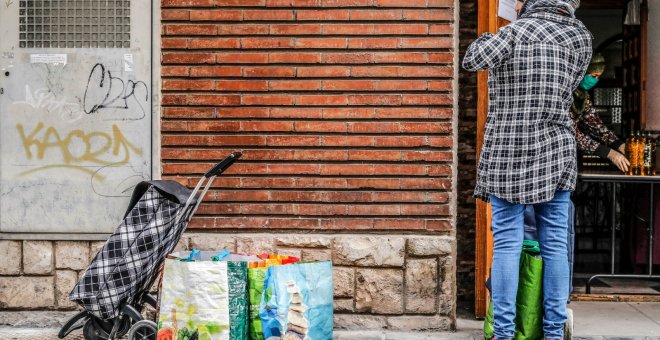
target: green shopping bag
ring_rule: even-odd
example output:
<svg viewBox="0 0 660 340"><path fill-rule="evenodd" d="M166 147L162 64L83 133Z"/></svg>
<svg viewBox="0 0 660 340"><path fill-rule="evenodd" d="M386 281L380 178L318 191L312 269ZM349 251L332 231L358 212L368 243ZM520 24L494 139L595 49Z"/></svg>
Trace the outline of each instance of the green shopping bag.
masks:
<svg viewBox="0 0 660 340"><path fill-rule="evenodd" d="M538 242L529 240L525 240L523 246L523 250L520 261L520 267L519 282L516 301L516 317L515 321L516 329L514 339L519 340L532 340L543 339L543 288L542 284L543 278L543 263L540 257L540 248ZM491 301L484 324L484 335L485 339L491 339L494 335L493 305Z"/></svg>

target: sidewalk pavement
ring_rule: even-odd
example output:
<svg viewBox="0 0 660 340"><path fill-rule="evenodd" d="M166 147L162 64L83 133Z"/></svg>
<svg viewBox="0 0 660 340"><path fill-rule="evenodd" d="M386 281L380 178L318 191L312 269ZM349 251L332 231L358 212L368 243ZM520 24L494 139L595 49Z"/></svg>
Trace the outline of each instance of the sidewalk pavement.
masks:
<svg viewBox="0 0 660 340"><path fill-rule="evenodd" d="M573 339L580 340L660 340L660 303L588 302L574 302L569 306L574 310L575 319ZM57 339L56 335L60 326L72 314L59 312L5 312L0 312L0 340L44 340ZM484 322L478 320L458 319L457 324L457 332L433 333L410 333L375 331L336 331L334 338L338 340L432 340L456 339L465 340L483 340L481 330ZM73 340L82 340L83 336L79 332L66 338Z"/></svg>

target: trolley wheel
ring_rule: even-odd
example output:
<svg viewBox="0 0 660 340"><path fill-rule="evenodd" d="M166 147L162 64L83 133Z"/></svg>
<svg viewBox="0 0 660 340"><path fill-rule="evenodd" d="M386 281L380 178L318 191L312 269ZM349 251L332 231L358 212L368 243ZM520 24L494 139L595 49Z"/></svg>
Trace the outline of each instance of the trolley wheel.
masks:
<svg viewBox="0 0 660 340"><path fill-rule="evenodd" d="M157 336L158 328L155 322L148 320L142 320L135 323L131 328L128 334L128 340L155 340Z"/></svg>
<svg viewBox="0 0 660 340"><path fill-rule="evenodd" d="M567 320L565 324L564 331L564 339L567 340L571 340L573 335L574 329L574 314L572 309L568 308L567 309Z"/></svg>
<svg viewBox="0 0 660 340"><path fill-rule="evenodd" d="M120 338L127 334L129 331L131 327L131 320L128 316L124 316L121 321L121 322L118 332L117 330L116 338Z"/></svg>
<svg viewBox="0 0 660 340"><path fill-rule="evenodd" d="M85 340L106 340L109 338L109 334L98 325L92 317L88 319L85 323L83 327L83 335Z"/></svg>

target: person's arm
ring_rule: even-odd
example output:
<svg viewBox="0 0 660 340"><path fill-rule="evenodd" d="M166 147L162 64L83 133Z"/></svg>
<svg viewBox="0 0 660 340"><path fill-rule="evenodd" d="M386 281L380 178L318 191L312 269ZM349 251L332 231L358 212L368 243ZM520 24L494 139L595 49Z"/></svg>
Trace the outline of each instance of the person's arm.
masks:
<svg viewBox="0 0 660 340"><path fill-rule="evenodd" d="M462 64L464 69L468 71L474 71L497 68L510 58L513 53L514 42L512 28L509 26L503 26L497 34L485 33L471 43L467 50Z"/></svg>
<svg viewBox="0 0 660 340"><path fill-rule="evenodd" d="M602 121L593 106L589 97L585 98L585 109L583 110L581 119L582 123L588 130L590 135L594 136L612 149L617 150L624 144Z"/></svg>

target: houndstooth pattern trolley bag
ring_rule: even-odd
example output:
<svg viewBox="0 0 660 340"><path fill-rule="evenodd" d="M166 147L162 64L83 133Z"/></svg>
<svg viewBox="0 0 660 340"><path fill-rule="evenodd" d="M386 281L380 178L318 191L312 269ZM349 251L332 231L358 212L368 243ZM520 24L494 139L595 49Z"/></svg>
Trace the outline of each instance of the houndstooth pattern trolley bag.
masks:
<svg viewBox="0 0 660 340"><path fill-rule="evenodd" d="M136 294L149 288L155 273L159 270L163 258L174 249L186 227L191 208L184 209L184 204L192 192L175 181L151 181L140 183L134 192L129 209L122 223L96 255L92 262L69 296L69 299L80 304L89 312L102 319L109 319L117 316L120 307Z"/></svg>

